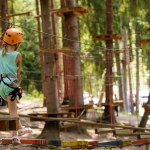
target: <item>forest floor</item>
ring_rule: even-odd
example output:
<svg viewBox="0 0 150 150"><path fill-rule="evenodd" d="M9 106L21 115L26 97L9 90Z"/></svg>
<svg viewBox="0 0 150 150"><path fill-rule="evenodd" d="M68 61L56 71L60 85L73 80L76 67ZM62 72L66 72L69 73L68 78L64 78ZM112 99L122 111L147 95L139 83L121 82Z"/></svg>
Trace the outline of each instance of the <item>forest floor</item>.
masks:
<svg viewBox="0 0 150 150"><path fill-rule="evenodd" d="M112 134L114 133L107 133L99 135L95 134L95 128L88 128L87 130L88 134L84 134L72 133L68 132L65 130L60 132L60 137L62 141L84 140L88 140L89 141L93 140L97 140L100 142L112 141L117 140L130 140L134 141L137 140L137 137L129 136L131 137L117 137ZM26 114L38 112L46 112L46 108L42 106L42 103L40 102L26 101L24 100L19 102L18 105L18 113L22 114ZM26 135L23 137L21 138L28 138L32 139L37 137L41 132L44 126L44 122L31 122L29 118L24 117L20 117L21 123L25 126L27 127L31 127L33 130L33 134L31 135ZM118 123L120 124L122 124L131 125L137 127L140 122L141 118L142 117L132 116L127 114L119 113L119 115L120 116L116 117ZM17 146L8 145L10 146L4 146L0 145L0 150L34 150L37 148L29 147L24 147L23 145ZM123 147L122 150L138 150L136 149L145 150L146 148L146 146L137 147L135 146L126 146L128 147ZM11 133L9 132L0 132L0 138L9 138L11 137ZM8 109L5 107L1 107L0 110L0 112L8 112ZM146 128L150 128L150 120L148 120L146 127ZM38 148L38 150L48 150L48 148ZM62 150L67 149L67 150L70 148L58 148ZM94 148L97 149L103 150L106 148ZM120 150L120 148L115 148L115 150Z"/></svg>

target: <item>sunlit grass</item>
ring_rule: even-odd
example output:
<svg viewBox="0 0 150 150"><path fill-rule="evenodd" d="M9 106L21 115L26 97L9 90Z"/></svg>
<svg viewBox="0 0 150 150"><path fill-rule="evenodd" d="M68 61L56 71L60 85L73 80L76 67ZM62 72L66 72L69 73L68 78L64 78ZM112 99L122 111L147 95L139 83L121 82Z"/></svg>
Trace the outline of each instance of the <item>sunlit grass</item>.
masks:
<svg viewBox="0 0 150 150"><path fill-rule="evenodd" d="M29 94L23 94L22 98L20 99L23 100L27 100L32 101L43 102L43 95L41 95L43 94L36 96Z"/></svg>

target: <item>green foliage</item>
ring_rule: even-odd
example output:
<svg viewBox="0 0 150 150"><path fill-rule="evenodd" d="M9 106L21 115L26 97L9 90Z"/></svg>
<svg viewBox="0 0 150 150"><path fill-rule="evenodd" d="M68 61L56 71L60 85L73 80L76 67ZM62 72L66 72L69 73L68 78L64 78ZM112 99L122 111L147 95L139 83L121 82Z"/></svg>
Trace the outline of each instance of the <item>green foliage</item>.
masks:
<svg viewBox="0 0 150 150"><path fill-rule="evenodd" d="M29 91L31 92L35 89L37 89L40 93L42 85L41 84L41 77L39 57L38 42L38 33L35 31L33 31L36 25L35 19L31 17L27 17L23 19L20 19L20 25L26 28L22 28L23 32L24 30L24 41L21 46L20 48L21 54L22 52L23 61L23 65L22 78L24 79L22 83L23 87L29 87L25 89L28 93Z"/></svg>
<svg viewBox="0 0 150 150"><path fill-rule="evenodd" d="M85 7L89 9L89 13L82 15L79 20L80 29L81 52L89 52L92 54L86 58L81 59L83 76L85 76L85 88L90 91L89 81L93 82L102 83L103 81L101 78L105 68L105 63L103 51L106 46L105 41L98 41L93 38L93 36L98 35L106 34L106 11L105 0L78 0L78 4ZM19 49L22 54L23 60L23 67L22 76L23 80L22 83L23 89L27 92L32 93L36 93L36 92L40 93L42 91L40 62L40 58L38 48L38 34L35 30L37 29L37 24L35 18L32 16L20 16L9 19L12 22L20 28L21 28L24 33L25 38ZM149 34L146 34L146 30L150 24L150 9L149 11L150 4L150 0L113 0L113 33L122 33L123 28L127 26L128 32L128 42L131 47L134 47L140 40L144 39L149 38ZM29 11L33 14L35 14L35 0L9 0L9 14L16 14ZM143 63L147 65L149 69L148 50L147 52L148 47L144 47L140 57L143 57ZM90 80L87 75L94 76ZM133 59L135 58L135 52L132 53ZM122 46L122 42L120 42L118 46ZM59 3L57 0L57 8ZM95 88L93 92L97 91Z"/></svg>

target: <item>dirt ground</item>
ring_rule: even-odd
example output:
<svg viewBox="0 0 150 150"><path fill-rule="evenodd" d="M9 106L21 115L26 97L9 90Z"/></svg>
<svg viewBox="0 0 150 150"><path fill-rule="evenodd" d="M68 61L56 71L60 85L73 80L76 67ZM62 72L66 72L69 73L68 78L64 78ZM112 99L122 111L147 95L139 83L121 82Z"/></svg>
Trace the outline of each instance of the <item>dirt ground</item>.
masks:
<svg viewBox="0 0 150 150"><path fill-rule="evenodd" d="M71 133L66 131L67 130L61 131L60 136L61 140L64 141L83 140L87 140L89 141L94 140L98 140L99 142L103 142L117 140L130 140L134 141L137 140L137 137L132 137L134 136L128 137L116 137L112 134L114 133L107 133L99 135L95 134L95 128L87 128L88 135L86 134ZM35 102L27 101L24 100L19 102L18 105L18 113L22 114L26 114L37 112L46 112L46 108L41 105L43 104L39 102ZM44 125L44 122L32 122L28 119L30 118L22 117L20 117L21 122L24 126L29 127L31 127L33 130L33 134L31 135L26 135L23 137L21 138L34 138L38 136L41 132ZM119 122L121 124L131 124L135 126L139 126L138 125L141 119L142 118L138 116L125 115L121 113L120 112L118 117L116 117L118 123ZM25 147L22 145L13 147L15 146L11 146L13 145L5 146L0 145L0 150L34 150L37 148L31 147ZM148 150L148 146L134 147L136 146L130 146L126 147L123 147L122 150L135 150L140 149L138 150L143 150L147 149ZM0 132L0 138L9 138L11 137L11 133L9 132ZM0 110L0 112L8 112L8 109L5 107L1 107ZM148 120L146 128L150 128L150 121L149 122ZM39 146L38 150L48 150L48 148L40 148ZM71 148L58 148L57 149L65 150L69 149L68 150ZM104 148L94 148L97 149L104 150ZM115 150L120 150L120 148L115 148Z"/></svg>

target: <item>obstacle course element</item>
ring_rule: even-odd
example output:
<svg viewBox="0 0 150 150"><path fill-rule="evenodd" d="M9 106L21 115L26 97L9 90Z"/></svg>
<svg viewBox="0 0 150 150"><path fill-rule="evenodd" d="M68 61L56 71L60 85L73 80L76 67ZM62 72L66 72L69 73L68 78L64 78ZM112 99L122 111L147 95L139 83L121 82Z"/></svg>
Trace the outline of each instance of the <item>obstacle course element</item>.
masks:
<svg viewBox="0 0 150 150"><path fill-rule="evenodd" d="M20 139L20 142L23 144L28 144L40 146L47 146L47 142L48 144L47 140L43 139ZM2 139L2 145L7 145L12 144L12 139L10 138L4 138L6 139Z"/></svg>
<svg viewBox="0 0 150 150"><path fill-rule="evenodd" d="M51 12L53 14L55 14L62 17L64 16L64 14L68 13L72 13L78 16L80 16L84 14L84 13L88 13L89 12L88 9L87 9L83 7L72 7L70 8L66 8L56 9L52 9Z"/></svg>
<svg viewBox="0 0 150 150"><path fill-rule="evenodd" d="M57 53L72 53L72 49L67 48L63 48L61 49L41 49L42 52Z"/></svg>
<svg viewBox="0 0 150 150"><path fill-rule="evenodd" d="M121 100L117 101L113 101L111 104L108 102L98 104L101 106L106 106L111 105L112 107L119 106L123 106L123 101Z"/></svg>
<svg viewBox="0 0 150 150"><path fill-rule="evenodd" d="M93 105L79 105L77 106L61 106L61 109L68 112L72 112L76 113L77 116L81 114L83 111L83 110L92 109L93 107Z"/></svg>
<svg viewBox="0 0 150 150"><path fill-rule="evenodd" d="M22 145L26 145L33 147L38 147L42 146L43 147L47 147L51 149L56 149L62 147L70 147L72 149L82 149L86 148L86 149L103 148L110 148L108 149L116 148L120 148L128 146L136 146L149 145L150 143L150 139L142 140L133 141L129 140L121 141L123 140L116 140L104 142L95 141L84 141L80 140L74 141L68 141L54 140L36 139L22 139L20 140ZM8 145L12 144L12 139L10 138L5 138L4 140L3 138L1 144L4 145Z"/></svg>
<svg viewBox="0 0 150 150"><path fill-rule="evenodd" d="M58 112L54 113L31 113L30 112L29 117L32 116L35 116L35 118L33 118L31 117L30 120L31 121L49 121L51 120L46 120L45 117L50 118L48 117L61 118L74 118L74 113L72 112L64 112L56 113Z"/></svg>
<svg viewBox="0 0 150 150"><path fill-rule="evenodd" d="M150 39L144 39L140 41L140 44L145 45L150 44Z"/></svg>
<svg viewBox="0 0 150 150"><path fill-rule="evenodd" d="M13 118L9 117L6 118L2 117L4 118L0 118L0 131L5 131L18 130L19 129L18 125L19 119L18 117Z"/></svg>
<svg viewBox="0 0 150 150"><path fill-rule="evenodd" d="M93 38L100 41L105 40L105 41L108 40L121 40L123 36L122 34L106 34L104 35L99 35L93 36Z"/></svg>

